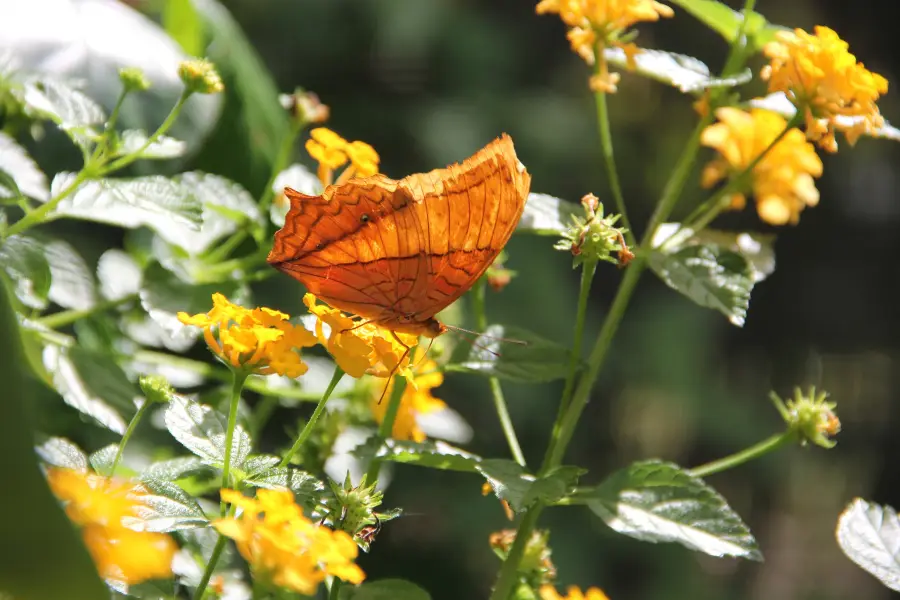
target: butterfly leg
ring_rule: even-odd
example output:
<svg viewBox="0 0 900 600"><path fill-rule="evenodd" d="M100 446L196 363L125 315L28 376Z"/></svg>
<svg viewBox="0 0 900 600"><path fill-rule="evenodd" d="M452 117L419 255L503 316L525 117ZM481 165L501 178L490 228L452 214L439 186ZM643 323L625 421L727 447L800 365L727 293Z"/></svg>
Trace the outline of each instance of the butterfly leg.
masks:
<svg viewBox="0 0 900 600"><path fill-rule="evenodd" d="M410 353L413 347L409 346L403 342L395 332L391 330L391 334L398 343L406 349L401 356L396 365L393 367L388 375L387 382L379 399L378 404L382 402L392 379L395 375L403 361Z"/></svg>

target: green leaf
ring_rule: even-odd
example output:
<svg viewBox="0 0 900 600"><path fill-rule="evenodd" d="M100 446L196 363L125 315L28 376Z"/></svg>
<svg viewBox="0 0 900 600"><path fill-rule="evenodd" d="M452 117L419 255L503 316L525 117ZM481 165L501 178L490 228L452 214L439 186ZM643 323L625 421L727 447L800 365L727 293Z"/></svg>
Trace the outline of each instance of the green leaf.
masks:
<svg viewBox="0 0 900 600"><path fill-rule="evenodd" d="M93 470L98 473L107 476L112 476L112 466L119 448L119 444L110 444L93 453L88 457Z"/></svg>
<svg viewBox="0 0 900 600"><path fill-rule="evenodd" d="M176 484L168 481L147 478L142 480L142 484L150 493L141 496L141 504L135 507L136 519L123 519L123 524L135 529L156 532L168 532L205 527L209 524L209 520L197 501Z"/></svg>
<svg viewBox="0 0 900 600"><path fill-rule="evenodd" d="M398 579L385 579L363 583L358 587L342 586L339 595L339 600L430 600L431 596L424 589L409 581Z"/></svg>
<svg viewBox="0 0 900 600"><path fill-rule="evenodd" d="M144 159L172 159L183 155L187 149L186 142L167 136L160 136L147 147L143 148L148 139L147 133L140 129L129 129L122 132L119 140L114 149L113 157L129 155L137 153L138 157Z"/></svg>
<svg viewBox="0 0 900 600"><path fill-rule="evenodd" d="M870 503L860 498L856 498L848 505L839 518L836 530L836 537L839 545L848 558L882 582L886 587L900 592L900 520L892 507Z"/></svg>
<svg viewBox="0 0 900 600"><path fill-rule="evenodd" d="M68 242L53 239L39 238L43 246L43 250L51 272L51 282L48 294L49 299L63 308L83 310L93 307L97 301L96 283L92 271L78 250Z"/></svg>
<svg viewBox="0 0 900 600"><path fill-rule="evenodd" d="M203 473L210 471L210 467L199 458L195 456L179 457L153 463L148 466L141 474L140 478L143 479L167 481L173 481L193 475Z"/></svg>
<svg viewBox="0 0 900 600"><path fill-rule="evenodd" d="M49 190L46 177L24 148L19 145L16 140L0 130L0 171L4 172L11 177L17 189L13 190L0 185L0 198L16 198L19 192L24 195L42 201L49 200Z"/></svg>
<svg viewBox="0 0 900 600"><path fill-rule="evenodd" d="M756 541L738 515L729 507L724 498L700 479L691 475L676 465L656 460L635 463L614 473L593 490L578 493L591 510L616 532L646 542L677 542L691 549L715 556L732 556L756 560L763 560Z"/></svg>
<svg viewBox="0 0 900 600"><path fill-rule="evenodd" d="M35 449L39 457L46 463L52 466L71 469L83 473L87 471L88 467L88 458L80 448L68 440L63 438L55 437L49 439L40 445Z"/></svg>
<svg viewBox="0 0 900 600"><path fill-rule="evenodd" d="M584 211L580 204L574 203L542 193L529 193L521 218L516 229L516 233L531 233L541 235L555 236L560 235L572 226L572 216L584 217Z"/></svg>
<svg viewBox="0 0 900 600"><path fill-rule="evenodd" d="M688 228L682 228L680 223L664 223L656 231L652 244L655 249L667 253L693 245L712 245L741 255L746 259L753 271L754 283L761 282L774 272L776 264L774 248L775 235L752 232L740 232L706 229L696 232Z"/></svg>
<svg viewBox="0 0 900 600"><path fill-rule="evenodd" d="M186 54L193 56L203 56L205 47L204 26L192 4L191 0L165 0L162 13L162 24L167 33L179 44Z"/></svg>
<svg viewBox="0 0 900 600"><path fill-rule="evenodd" d="M146 225L158 233L168 232L172 227L183 227L194 233L200 230L202 205L190 188L164 176L148 176L128 179L103 179L88 181L82 184L70 195L61 201L52 213L53 218L66 217L105 223L131 229ZM60 173L55 176L51 185L51 194L55 196L68 187L76 176L71 173Z"/></svg>
<svg viewBox="0 0 900 600"><path fill-rule="evenodd" d="M106 119L105 112L99 104L78 90L63 82L49 77L29 79L25 84L22 99L27 113L36 117L52 120L77 144L83 148L87 148L97 135L92 127L102 124Z"/></svg>
<svg viewBox="0 0 900 600"><path fill-rule="evenodd" d="M629 69L628 61L625 51L620 48L607 48L603 54L609 63L639 74L676 88L685 93L695 93L714 88L730 88L749 82L752 78L752 73L749 68L736 75L728 77L714 77L705 63L693 57L666 51L643 49L634 57L635 69Z"/></svg>
<svg viewBox="0 0 900 600"><path fill-rule="evenodd" d="M730 44L737 36L743 18L743 14L732 9L718 0L672 0L672 3L680 7L719 34ZM768 23L762 15L756 12L751 12L744 32L751 51L759 50L764 44L773 39L776 32L785 28Z"/></svg>
<svg viewBox="0 0 900 600"><path fill-rule="evenodd" d="M492 324L470 344L461 344L457 346L444 370L470 373L521 382L543 382L566 378L569 368L570 352L567 348L519 327ZM507 342L498 338L512 341Z"/></svg>
<svg viewBox="0 0 900 600"><path fill-rule="evenodd" d="M274 465L259 470L246 476L242 483L250 486L267 489L278 489L287 488L293 491L297 501L305 510L307 514L312 514L323 505L326 499L325 485L313 475L293 468ZM257 462L256 466L259 467L263 463Z"/></svg>
<svg viewBox="0 0 900 600"><path fill-rule="evenodd" d="M103 253L98 260L96 272L100 283L100 290L103 297L108 300L117 300L138 294L141 282L141 270L135 260L127 253L117 248L111 248Z"/></svg>
<svg viewBox="0 0 900 600"><path fill-rule="evenodd" d="M354 454L363 460L367 461L377 457L382 460L443 470L448 470L464 472L477 472L477 465L482 461L480 457L441 441L429 440L418 442L389 439L381 443L377 437L372 437L365 443L355 449Z"/></svg>
<svg viewBox="0 0 900 600"><path fill-rule="evenodd" d="M209 406L198 403L178 394L172 394L165 412L165 424L172 436L189 450L198 456L207 464L220 468L224 465L227 417ZM238 424L235 429L232 445L231 463L234 468L241 468L251 449L251 439L242 426Z"/></svg>
<svg viewBox="0 0 900 600"><path fill-rule="evenodd" d="M744 324L755 277L754 270L742 255L711 244L698 244L685 247L670 254L655 251L651 253L649 263L654 272L670 287L683 294L701 306L711 308L724 314L732 324L740 327Z"/></svg>
<svg viewBox="0 0 900 600"><path fill-rule="evenodd" d="M578 467L568 466L558 467L543 477L538 478L526 472L524 468L512 460L504 459L484 459L476 468L485 478L493 489L497 497L508 502L514 511L520 512L538 501L549 503L555 502L569 495L573 490L580 476L587 471Z"/></svg>
<svg viewBox="0 0 900 600"><path fill-rule="evenodd" d="M17 235L6 239L0 246L0 264L9 276L15 286L15 295L22 303L30 308L41 309L46 307L51 284L51 269L40 242L33 238L21 235Z"/></svg>

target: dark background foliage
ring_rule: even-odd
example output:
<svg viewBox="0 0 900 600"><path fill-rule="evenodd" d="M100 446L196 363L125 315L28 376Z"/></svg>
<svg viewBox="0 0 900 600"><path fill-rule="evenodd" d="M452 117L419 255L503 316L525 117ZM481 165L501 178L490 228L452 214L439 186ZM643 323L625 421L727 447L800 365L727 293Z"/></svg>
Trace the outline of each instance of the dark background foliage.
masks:
<svg viewBox="0 0 900 600"><path fill-rule="evenodd" d="M770 388L787 395L795 385L815 384L832 392L844 429L834 450L789 448L748 466L709 479L754 530L767 561L760 564L705 557L671 545L652 546L617 536L583 508L559 508L545 513L561 584L601 585L612 599L882 598L889 593L840 554L832 533L842 506L858 495L881 503L900 504L892 457L894 450L897 336L900 319L893 288L900 243L896 235L900 213L895 191L900 148L893 142L865 139L852 149L842 141L839 155L825 155L820 206L802 213L800 226L776 230L777 272L754 290L746 326L737 330L716 312L699 308L647 275L636 294L565 462L589 468L588 483L633 460L657 456L690 467L740 449L776 431L781 423L766 397ZM611 205L598 145L593 101L586 88L588 69L569 49L563 24L555 16L535 16L533 2L522 0L230 0L226 3L283 92L302 85L331 107L329 126L347 138L368 141L381 153L383 172L398 177L464 158L504 130L513 136L519 156L533 175L533 190L574 200L591 191ZM481 481L468 475L397 467L385 504L404 507L408 515L385 526L372 553L360 560L370 577L406 577L429 589L435 600L486 597L499 563L486 543L490 532L509 526L496 500L480 495ZM640 231L695 120L688 96L624 73L619 93L610 99L618 163L632 220ZM504 292L488 296L489 319L522 326L569 344L579 278L568 255L553 251L548 238L517 237L509 245L509 267L520 273ZM759 1L756 8L775 23L806 28L825 23L837 30L867 67L885 75L895 88L898 69L894 21L882 13L889 2ZM236 144L245 113L232 105L192 165L229 176L258 194L268 175L265 156ZM474 425L472 450L489 457L508 454L483 379L454 374L437 393ZM541 460L561 385L504 385L513 418L531 464ZM640 27L639 45L695 55L717 70L727 51L721 39L676 8L676 18ZM602 265L595 280L585 343L591 343L622 273ZM258 298L301 313L300 286L279 276L268 281ZM721 219L720 227L768 231L750 210ZM678 208L683 215L704 197L692 183ZM881 105L888 120L900 121L897 97L890 92ZM744 96L764 92L756 81ZM70 232L78 236L87 225L76 224ZM137 5L151 15L154 4ZM275 149L264 139L264 155Z"/></svg>

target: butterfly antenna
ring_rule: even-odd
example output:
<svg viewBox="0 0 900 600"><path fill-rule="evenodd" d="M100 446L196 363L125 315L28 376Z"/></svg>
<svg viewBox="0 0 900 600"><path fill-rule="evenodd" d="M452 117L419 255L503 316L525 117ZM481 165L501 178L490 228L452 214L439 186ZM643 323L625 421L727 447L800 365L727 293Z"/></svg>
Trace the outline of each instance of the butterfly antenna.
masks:
<svg viewBox="0 0 900 600"><path fill-rule="evenodd" d="M423 363L428 353L432 347L435 338L430 338L428 346L423 354L413 368L413 370L417 370L419 366ZM415 355L414 353L413 357L414 359Z"/></svg>
<svg viewBox="0 0 900 600"><path fill-rule="evenodd" d="M462 333L467 333L477 337L482 337L506 343L510 343L524 346L529 344L527 341L490 335L482 332L478 332L455 326L449 325L444 325L450 330ZM473 341L473 345L478 347Z"/></svg>

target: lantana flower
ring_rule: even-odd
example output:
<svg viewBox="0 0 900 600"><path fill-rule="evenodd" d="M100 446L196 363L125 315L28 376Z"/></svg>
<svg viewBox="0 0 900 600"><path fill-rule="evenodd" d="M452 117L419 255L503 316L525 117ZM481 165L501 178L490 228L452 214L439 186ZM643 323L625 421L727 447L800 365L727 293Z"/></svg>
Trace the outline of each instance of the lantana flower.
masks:
<svg viewBox="0 0 900 600"><path fill-rule="evenodd" d="M432 395L432 390L442 385L444 378L435 361L428 359L420 361L415 367L412 377L408 379L393 426L391 437L398 440L411 440L417 442L425 442L426 436L419 426L417 420L418 416L438 411L446 407L445 403ZM394 384L392 377L383 392L379 389L373 395L370 403L374 419L380 424L384 419L389 403L383 399L390 397Z"/></svg>
<svg viewBox="0 0 900 600"><path fill-rule="evenodd" d="M288 315L269 308L248 309L231 303L223 294L217 293L212 295L213 307L208 313L191 316L184 312L178 312L178 319L184 324L202 328L207 346L222 360L234 368L247 370L257 374L266 375L275 373L292 378L298 377L307 371L308 367L301 359L298 349L313 346L317 343L316 337L306 329L288 322Z"/></svg>
<svg viewBox="0 0 900 600"><path fill-rule="evenodd" d="M553 585L544 585L539 588L540 600L608 600L607 596L601 589L594 587L590 587L583 592L578 586L569 586L565 596L559 594Z"/></svg>
<svg viewBox="0 0 900 600"><path fill-rule="evenodd" d="M172 537L162 533L132 530L124 524L126 520L138 518L142 507L141 498L145 493L141 488L130 483L111 479L89 471L81 472L71 469L53 467L48 469L47 478L51 490L65 505L65 510L69 518L80 527L85 544L101 577L131 585L150 579L166 579L172 577L171 562L178 548Z"/></svg>
<svg viewBox="0 0 900 600"><path fill-rule="evenodd" d="M349 142L333 131L327 128L321 127L310 130L310 137L305 146L309 155L319 163L317 174L322 184L326 186L332 183L334 170L344 165L349 161L350 165L343 170L335 183L342 183L354 177L368 177L378 173L379 163L379 156L372 146L362 141Z"/></svg>
<svg viewBox="0 0 900 600"><path fill-rule="evenodd" d="M249 498L234 490L222 489L222 499L242 510L240 516L217 519L212 524L221 534L234 540L238 550L251 566L255 577L265 578L277 586L292 590L304 595L314 595L320 583L328 576L333 576L356 585L365 580L365 574L354 562L358 554L358 548L349 533L319 525L306 518L297 504L291 491L259 489L256 498Z"/></svg>
<svg viewBox="0 0 900 600"><path fill-rule="evenodd" d="M317 338L326 348L343 371L356 379L367 373L379 377L388 377L396 373L409 377L410 349L417 344L418 339L415 335L398 333L379 327L372 323L359 323L339 310L326 305L316 303L316 297L308 292L303 299L304 303L317 319L315 330ZM328 335L325 334L325 324L329 329Z"/></svg>
<svg viewBox="0 0 900 600"><path fill-rule="evenodd" d="M796 224L803 208L817 204L820 197L813 178L822 175L822 163L814 148L799 129L791 129L765 155L753 169L751 186L759 216L764 221L773 225ZM716 110L719 122L709 126L702 132L701 143L719 151L721 156L707 164L702 175L702 186L708 188L730 176L743 172L785 130L787 123L783 117L773 112L761 109L753 109L749 112L731 107L723 107ZM745 195L739 191L731 196L731 208L741 210L746 204Z"/></svg>
<svg viewBox="0 0 900 600"><path fill-rule="evenodd" d="M835 130L842 131L852 146L861 134L871 134L885 124L876 103L879 97L887 92L888 83L885 78L866 69L848 50L849 46L830 27L816 26L812 35L799 28L791 32L779 32L775 40L764 46L764 53L771 61L761 72L762 78L768 81L770 92L783 92L799 111L804 113L808 137L829 152L836 152Z"/></svg>
<svg viewBox="0 0 900 600"><path fill-rule="evenodd" d="M599 61L597 72L590 80L590 88L595 91L614 94L620 75L609 72L603 53L607 47L619 47L624 51L630 68L634 68L635 55L641 51L635 44L621 41L628 29L640 21L656 21L661 17L670 17L675 14L670 7L654 0L541 0L536 7L536 14L557 13L569 29L567 36L573 50L591 66Z"/></svg>

